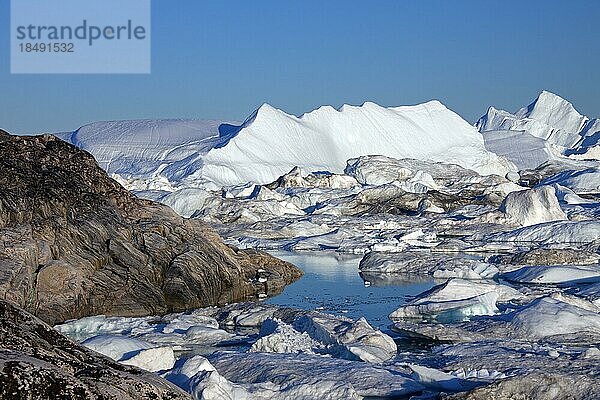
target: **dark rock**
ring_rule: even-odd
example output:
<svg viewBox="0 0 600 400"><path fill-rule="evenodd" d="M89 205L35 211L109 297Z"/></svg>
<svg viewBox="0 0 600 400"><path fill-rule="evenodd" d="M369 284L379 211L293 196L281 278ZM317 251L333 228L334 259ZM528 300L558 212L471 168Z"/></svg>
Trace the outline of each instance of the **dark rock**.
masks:
<svg viewBox="0 0 600 400"><path fill-rule="evenodd" d="M137 198L105 174L90 154L50 135L38 136L3 136L0 142L0 288L5 298L52 324L74 318L97 314L135 316L172 312L254 298L260 293L274 294L301 276L301 271L292 265L258 251L240 250L227 246L213 230L201 221L184 219L164 205ZM261 268L269 274L268 284L259 283L257 278Z"/></svg>
<svg viewBox="0 0 600 400"><path fill-rule="evenodd" d="M191 396L175 386L155 375L133 367L122 365L73 342L30 314L8 302L0 300L0 399L44 399L112 399L117 400L140 399L172 400L179 399L191 399Z"/></svg>

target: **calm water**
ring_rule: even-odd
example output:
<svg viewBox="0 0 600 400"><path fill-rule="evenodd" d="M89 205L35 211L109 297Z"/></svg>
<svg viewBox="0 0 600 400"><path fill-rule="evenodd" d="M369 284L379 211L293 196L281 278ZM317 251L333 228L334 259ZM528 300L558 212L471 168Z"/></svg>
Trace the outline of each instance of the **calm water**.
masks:
<svg viewBox="0 0 600 400"><path fill-rule="evenodd" d="M298 253L277 251L270 254L294 264L303 270L305 274L300 280L289 286L279 295L265 301L268 303L310 310L318 310L346 316L355 319L364 316L374 326L384 330L391 323L386 316L412 297L432 287L435 283L433 279L420 276L384 275L360 277L358 267L361 256L342 255L331 252L307 253ZM370 283L365 284L365 280Z"/></svg>

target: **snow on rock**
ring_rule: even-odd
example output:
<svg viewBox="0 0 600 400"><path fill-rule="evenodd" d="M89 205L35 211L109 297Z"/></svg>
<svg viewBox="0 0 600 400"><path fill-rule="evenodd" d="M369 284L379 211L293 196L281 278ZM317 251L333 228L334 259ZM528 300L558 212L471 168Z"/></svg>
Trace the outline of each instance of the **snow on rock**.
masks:
<svg viewBox="0 0 600 400"><path fill-rule="evenodd" d="M504 200L500 206L499 209L511 223L522 226L528 226L550 221L561 220L567 220L565 213L561 209L553 187L545 186L541 186L533 189L517 191L510 193Z"/></svg>
<svg viewBox="0 0 600 400"><path fill-rule="evenodd" d="M433 319L439 321L457 321L466 320L473 315L495 315L498 311L495 302L505 302L523 297L518 291L508 286L491 283L471 281L455 278L422 293L389 315L390 319L397 320L408 318L418 318L428 320Z"/></svg>
<svg viewBox="0 0 600 400"><path fill-rule="evenodd" d="M300 354L248 353L215 353L208 358L222 376L239 384L249 384L270 383L278 385L282 391L279 398L296 399L351 399L365 397L404 397L421 392L425 388L406 374L392 370L362 362L336 359L328 357Z"/></svg>
<svg viewBox="0 0 600 400"><path fill-rule="evenodd" d="M502 278L512 282L523 283L527 284L531 283L536 284L564 284L569 283L571 284L600 282L600 267L597 265L586 265L582 266L566 265L559 266L526 266L514 271L509 272L502 274Z"/></svg>

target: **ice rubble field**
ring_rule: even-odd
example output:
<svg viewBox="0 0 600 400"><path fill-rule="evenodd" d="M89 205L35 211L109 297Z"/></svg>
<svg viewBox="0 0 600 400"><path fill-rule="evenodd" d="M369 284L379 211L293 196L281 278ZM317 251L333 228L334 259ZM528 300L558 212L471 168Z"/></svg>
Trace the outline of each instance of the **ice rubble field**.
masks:
<svg viewBox="0 0 600 400"><path fill-rule="evenodd" d="M353 273L368 289L395 288L395 281L434 282L436 286L399 300L389 312L389 323L381 329L354 312L349 319L337 309L316 310L281 299L296 289L287 288L279 300L203 309L188 313L142 318L92 317L59 325L56 329L118 361L159 373L200 399L225 399L409 397L433 398L442 392L500 393L528 398L599 398L600 286L600 172L599 121L580 115L568 101L544 91L534 102L513 114L491 107L474 127L436 101L409 107L384 108L371 103L334 109L326 106L296 118L265 104L241 125L199 121L151 121L96 123L63 136L92 153L115 178L139 196L161 201L183 216L207 220L231 245L276 251L349 253L362 258Z"/></svg>

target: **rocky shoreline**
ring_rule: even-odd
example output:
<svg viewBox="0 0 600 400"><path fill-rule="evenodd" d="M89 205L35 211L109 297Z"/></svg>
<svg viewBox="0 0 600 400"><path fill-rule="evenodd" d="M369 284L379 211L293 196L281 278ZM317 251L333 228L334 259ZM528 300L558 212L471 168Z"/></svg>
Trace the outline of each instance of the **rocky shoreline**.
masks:
<svg viewBox="0 0 600 400"><path fill-rule="evenodd" d="M105 174L90 154L52 136L17 136L1 135L0 143L0 228L3 241L0 250L0 288L4 297L51 324L83 316L101 314L131 316L158 314L238 301L276 293L301 276L302 272L292 265L255 250L241 250L225 245L217 234L203 222L184 219L164 205L137 198ZM268 275L268 284L261 282L260 275Z"/></svg>

